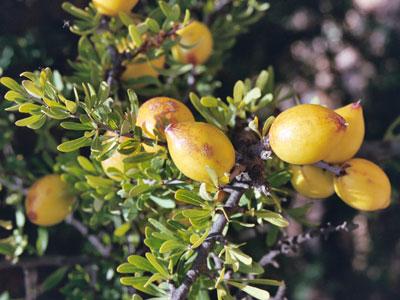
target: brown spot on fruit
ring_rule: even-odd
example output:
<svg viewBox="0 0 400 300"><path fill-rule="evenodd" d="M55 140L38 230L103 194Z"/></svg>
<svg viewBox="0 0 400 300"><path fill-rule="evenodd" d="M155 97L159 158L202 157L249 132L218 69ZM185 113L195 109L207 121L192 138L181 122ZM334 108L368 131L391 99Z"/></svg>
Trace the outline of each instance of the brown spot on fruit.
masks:
<svg viewBox="0 0 400 300"><path fill-rule="evenodd" d="M213 154L213 150L212 146L206 143L203 145L202 145L201 149L201 153L206 156L209 157L211 157Z"/></svg>
<svg viewBox="0 0 400 300"><path fill-rule="evenodd" d="M37 215L34 211L30 210L27 212L28 219L31 221L32 221L32 222L37 220Z"/></svg>
<svg viewBox="0 0 400 300"><path fill-rule="evenodd" d="M335 122L337 130L337 131L341 131L346 129L348 125L345 119L341 116L338 114L334 113L329 117Z"/></svg>
<svg viewBox="0 0 400 300"><path fill-rule="evenodd" d="M197 59L194 53L189 53L186 57L188 62L191 64L196 65L197 63Z"/></svg>

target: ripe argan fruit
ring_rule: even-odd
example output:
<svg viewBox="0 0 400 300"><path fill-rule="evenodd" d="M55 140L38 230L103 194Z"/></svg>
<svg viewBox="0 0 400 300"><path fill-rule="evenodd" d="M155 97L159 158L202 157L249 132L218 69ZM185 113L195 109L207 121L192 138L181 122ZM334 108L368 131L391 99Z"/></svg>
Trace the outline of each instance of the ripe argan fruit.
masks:
<svg viewBox="0 0 400 300"><path fill-rule="evenodd" d="M340 141L346 130L346 123L343 117L331 110L320 105L308 104L302 104L291 108L279 114L273 123L270 130L269 135L270 144L273 151L280 159L286 162L299 165L315 163L325 158Z"/></svg>
<svg viewBox="0 0 400 300"><path fill-rule="evenodd" d="M333 174L320 168L309 165L302 166L298 165L291 165L290 169L292 173L291 182L294 189L300 194L306 197L320 199L327 198L333 194L334 194L334 187L333 182L334 178Z"/></svg>
<svg viewBox="0 0 400 300"><path fill-rule="evenodd" d="M177 32L180 37L181 37L180 42L181 45L177 45L172 48L172 53L174 58L178 61L182 63L188 63L196 65L203 64L208 60L211 55L213 47L213 38L211 33L208 27L204 24L198 21L194 21L189 24Z"/></svg>
<svg viewBox="0 0 400 300"><path fill-rule="evenodd" d="M104 171L108 177L114 180L119 181L122 179L118 176L113 175L111 171L109 171L110 168L114 168L122 173L124 173L125 172L123 160L129 157L129 155L123 154L116 150L115 150L110 157L100 162ZM119 138L119 142L122 143L130 139L127 137L122 136ZM114 132L108 131L104 134L107 136L113 136L117 135Z"/></svg>
<svg viewBox="0 0 400 300"><path fill-rule="evenodd" d="M109 16L116 16L121 12L129 13L138 2L138 0L93 0L93 3L99 13Z"/></svg>
<svg viewBox="0 0 400 300"><path fill-rule="evenodd" d="M75 198L70 192L66 183L62 181L60 175L55 174L45 176L38 180L29 188L25 203L26 214L31 222L37 225L44 226L51 226L61 222L71 213L73 204L75 200Z"/></svg>
<svg viewBox="0 0 400 300"><path fill-rule="evenodd" d="M358 158L354 158L344 163L345 175L334 178L334 187L337 194L345 203L354 208L363 211L373 211L383 209L389 206L391 195L391 184L385 172L377 165L367 160Z"/></svg>
<svg viewBox="0 0 400 300"><path fill-rule="evenodd" d="M137 126L141 127L145 135L150 138L156 139L156 130L160 133L162 139L165 139L164 129L170 124L181 122L194 122L195 120L191 112L187 106L181 102L175 99L166 97L155 97L145 102L139 109L136 124Z"/></svg>
<svg viewBox="0 0 400 300"><path fill-rule="evenodd" d="M218 178L222 179L225 173L228 173L234 165L235 161L235 151L233 146L230 141L222 131L211 124L199 122L184 122L182 123L172 124L165 129L169 153L177 168L185 175L193 180L212 184L211 180L207 171L207 166L213 169L217 174Z"/></svg>
<svg viewBox="0 0 400 300"><path fill-rule="evenodd" d="M159 73L158 69L162 69L165 64L165 56L161 56L150 61L144 60L146 61L134 61L127 64L124 72L123 73L121 78L124 80L134 79L146 76L154 77L154 78L158 77Z"/></svg>
<svg viewBox="0 0 400 300"><path fill-rule="evenodd" d="M341 163L353 157L358 151L363 141L365 133L365 127L362 107L359 101L340 108L334 111L345 119L348 125L347 129L343 137L339 143L335 146L333 151L323 160L330 163Z"/></svg>

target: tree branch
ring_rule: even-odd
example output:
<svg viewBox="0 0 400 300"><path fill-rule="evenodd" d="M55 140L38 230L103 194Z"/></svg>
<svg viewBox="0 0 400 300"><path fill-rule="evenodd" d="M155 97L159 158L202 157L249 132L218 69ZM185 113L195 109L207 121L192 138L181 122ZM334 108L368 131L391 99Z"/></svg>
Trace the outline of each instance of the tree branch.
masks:
<svg viewBox="0 0 400 300"><path fill-rule="evenodd" d="M74 219L72 215L71 215L66 218L66 223L69 224L79 231L82 235L88 239L88 240L101 255L101 256L105 257L109 257L111 253L111 248L112 247L103 245L103 244L96 235L93 235L88 233L89 231L87 227L77 219Z"/></svg>
<svg viewBox="0 0 400 300"><path fill-rule="evenodd" d="M36 269L32 268L23 268L24 277L25 295L25 299L28 300L33 300L37 299L38 294L37 285L38 277L38 273Z"/></svg>
<svg viewBox="0 0 400 300"><path fill-rule="evenodd" d="M187 272L186 277L179 287L172 291L171 300L181 300L186 299L190 289L202 272L205 272L206 268L206 261L215 243L217 237L221 236L224 229L228 222L225 216L222 212L218 212L208 236L201 246L197 249L196 253L197 255L191 269ZM225 206L230 212L236 208L237 208L241 197L248 187L248 184L238 183L231 184L234 188L229 191L230 195ZM228 191L228 188L224 189Z"/></svg>
<svg viewBox="0 0 400 300"><path fill-rule="evenodd" d="M121 76L125 69L122 63L126 60L132 60L141 54L145 54L153 48L159 48L168 38L173 37L177 35L177 31L181 28L180 24L176 24L168 32L160 31L157 36L148 38L144 40L142 44L136 50L132 52L127 51L121 54L118 51L114 46L108 46L107 50L111 58L112 63L112 67L107 71L106 79L108 86L112 87L114 83L118 83Z"/></svg>
<svg viewBox="0 0 400 300"><path fill-rule="evenodd" d="M327 237L331 233L343 231L349 232L354 230L359 226L352 222L345 221L340 224L335 226L328 223L324 226L314 229L310 230L309 232L287 238L286 238L279 242L277 248L273 249L263 256L259 262L260 265L265 268L267 265L275 264L275 258L282 254L286 255L292 253L296 251L300 245L314 238L321 236Z"/></svg>
<svg viewBox="0 0 400 300"><path fill-rule="evenodd" d="M49 255L51 256L46 256L22 259L15 263L10 262L5 260L0 262L0 270L4 270L14 268L32 269L33 268L55 266L62 266L69 265L82 264L89 263L92 259L86 256L73 256L69 257L63 256L53 256Z"/></svg>

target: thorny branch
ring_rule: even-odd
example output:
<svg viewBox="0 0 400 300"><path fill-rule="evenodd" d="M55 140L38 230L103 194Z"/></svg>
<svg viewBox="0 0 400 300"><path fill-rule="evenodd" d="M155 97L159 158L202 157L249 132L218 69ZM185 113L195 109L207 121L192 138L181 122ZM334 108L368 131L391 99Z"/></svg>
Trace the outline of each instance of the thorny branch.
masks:
<svg viewBox="0 0 400 300"><path fill-rule="evenodd" d="M222 235L222 233L228 221L223 213L219 212L213 224L208 236L201 246L197 250L197 255L191 269L187 272L186 277L180 286L172 291L171 298L173 300L181 300L186 299L189 292L190 288L200 275L200 274L206 270L206 261L215 243L217 238ZM225 207L231 211L237 207L239 203L241 197L249 185L245 184L236 182L231 185L235 188L230 190L230 195L225 205Z"/></svg>
<svg viewBox="0 0 400 300"><path fill-rule="evenodd" d="M304 243L312 239L317 237L322 236L326 238L329 234L336 232L344 231L349 232L354 230L359 226L352 222L344 221L344 222L336 226L329 223L325 225L302 234L286 238L279 242L276 248L270 251L262 257L259 263L264 268L269 265L276 265L275 259L280 255L287 255L293 253L297 251L299 246Z"/></svg>
<svg viewBox="0 0 400 300"><path fill-rule="evenodd" d="M149 51L154 48L158 48L169 38L177 36L177 31L181 28L181 24L175 24L173 28L166 32L161 31L154 37L150 37L144 40L142 44L136 49L132 52L127 51L121 54L114 46L109 46L107 50L111 58L112 66L107 72L106 80L109 86L113 86L114 84L119 82L120 77L124 71L125 67L121 64L126 60L132 60L141 54L145 54Z"/></svg>
<svg viewBox="0 0 400 300"><path fill-rule="evenodd" d="M80 232L83 236L87 238L88 240L101 255L101 256L105 257L109 257L111 253L111 248L112 247L103 245L103 244L96 235L93 235L88 233L89 231L87 227L77 219L74 219L72 215L71 215L66 218L66 223L71 225Z"/></svg>

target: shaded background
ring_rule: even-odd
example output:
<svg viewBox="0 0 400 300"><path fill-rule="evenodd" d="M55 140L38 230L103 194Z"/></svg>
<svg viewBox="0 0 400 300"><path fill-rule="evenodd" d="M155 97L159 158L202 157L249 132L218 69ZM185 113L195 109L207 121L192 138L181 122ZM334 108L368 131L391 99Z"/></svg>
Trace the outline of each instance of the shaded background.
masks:
<svg viewBox="0 0 400 300"><path fill-rule="evenodd" d="M367 122L366 140L377 140L382 138L388 126L400 115L400 0L296 0L274 0L265 18L254 26L249 34L241 36L219 77L224 87L217 91L220 96L229 95L235 81L255 74L269 65L274 66L278 81L292 86L301 99L309 100L316 96L329 106L336 107L354 100L362 99ZM337 223L352 219L361 226L353 233L343 233L332 236L327 240L316 240L306 245L295 258L284 258L280 268L271 270L274 275L287 281L288 299L400 299L400 210L397 192L395 190L393 206L383 212L375 214L358 214L334 197L314 206L309 218L317 222L328 222ZM68 59L76 56L77 37L70 33L65 23L69 17L60 9L62 0L0 0L0 65L4 75L15 77L24 70L35 70L47 66L60 70L64 74L69 74ZM79 251L79 244L65 242L74 238L65 232L58 243L50 243L61 248L48 250L55 253L73 253ZM385 160L379 161L389 173L394 187L399 187L400 160ZM1 276L0 292L5 284L17 293L21 287L20 274L7 273L7 281ZM290 234L298 234L302 229L298 226L292 226L289 230ZM85 5L87 1L70 1L77 5ZM29 131L21 131L24 138L29 139ZM19 145L19 151L26 151L25 145ZM297 199L295 205L302 203L305 199Z"/></svg>

